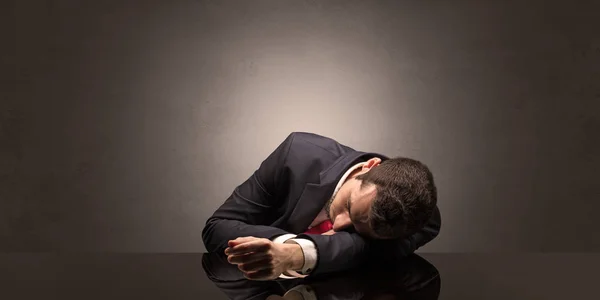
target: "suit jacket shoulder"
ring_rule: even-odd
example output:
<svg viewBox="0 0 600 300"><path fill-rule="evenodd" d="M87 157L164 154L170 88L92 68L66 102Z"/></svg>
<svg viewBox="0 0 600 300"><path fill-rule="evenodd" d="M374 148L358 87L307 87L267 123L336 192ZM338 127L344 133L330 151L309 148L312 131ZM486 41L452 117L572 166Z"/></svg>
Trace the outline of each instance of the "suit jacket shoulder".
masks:
<svg viewBox="0 0 600 300"><path fill-rule="evenodd" d="M300 132L294 132L290 134L291 143L286 163L291 166L308 171L313 171L320 170L315 174L317 175L331 165L341 157L351 152L356 152L355 150L338 142L331 138L312 133ZM312 175L316 172L310 172Z"/></svg>
<svg viewBox="0 0 600 300"><path fill-rule="evenodd" d="M309 147L314 147L326 152L333 156L338 157L347 153L347 152L356 151L352 148L342 144L332 138L313 133L303 132L294 132L290 134L299 144L303 144Z"/></svg>
<svg viewBox="0 0 600 300"><path fill-rule="evenodd" d="M292 132L279 147L286 150L285 158L280 161L281 165L275 167L280 170L277 174L280 185L276 187L277 196L296 195L300 193L306 184L320 182L322 172L328 169L332 166L342 157L356 151L349 147L339 143L331 138L312 133L304 132Z"/></svg>

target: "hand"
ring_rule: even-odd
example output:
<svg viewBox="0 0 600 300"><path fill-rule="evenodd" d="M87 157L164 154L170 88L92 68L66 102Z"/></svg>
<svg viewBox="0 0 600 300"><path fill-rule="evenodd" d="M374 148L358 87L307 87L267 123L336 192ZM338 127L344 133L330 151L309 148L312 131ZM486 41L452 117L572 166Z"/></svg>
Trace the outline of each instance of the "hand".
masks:
<svg viewBox="0 0 600 300"><path fill-rule="evenodd" d="M330 230L321 234L322 235L332 235L336 233L333 229Z"/></svg>
<svg viewBox="0 0 600 300"><path fill-rule="evenodd" d="M278 278L284 271L300 269L304 263L304 259L301 247L297 244L291 243L277 244L268 239L253 237L241 237L228 242L229 247L225 249L225 253L228 257L228 262L237 265L247 279L256 280L270 280Z"/></svg>

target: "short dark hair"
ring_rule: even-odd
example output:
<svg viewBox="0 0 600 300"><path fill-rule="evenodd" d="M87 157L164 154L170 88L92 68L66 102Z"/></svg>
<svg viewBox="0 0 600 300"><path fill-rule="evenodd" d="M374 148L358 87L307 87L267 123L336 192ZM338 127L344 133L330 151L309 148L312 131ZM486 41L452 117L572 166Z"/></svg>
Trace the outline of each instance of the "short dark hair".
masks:
<svg viewBox="0 0 600 300"><path fill-rule="evenodd" d="M360 175L355 178L362 181L361 187L370 184L374 184L377 190L375 198L371 206L368 222L370 227L377 236L383 238L397 238L411 235L424 227L433 214L437 201L437 189L434 182L432 173L427 166L416 160L404 157L398 157L385 160L365 173Z"/></svg>

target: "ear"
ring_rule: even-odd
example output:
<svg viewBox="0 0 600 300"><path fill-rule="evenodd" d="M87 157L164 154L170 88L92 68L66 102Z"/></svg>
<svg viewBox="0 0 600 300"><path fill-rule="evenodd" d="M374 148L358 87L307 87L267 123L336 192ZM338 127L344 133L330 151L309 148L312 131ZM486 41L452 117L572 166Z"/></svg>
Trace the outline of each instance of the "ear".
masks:
<svg viewBox="0 0 600 300"><path fill-rule="evenodd" d="M376 166L380 164L382 160L380 158L376 157L369 159L366 163L366 164L362 166L362 171L367 171Z"/></svg>

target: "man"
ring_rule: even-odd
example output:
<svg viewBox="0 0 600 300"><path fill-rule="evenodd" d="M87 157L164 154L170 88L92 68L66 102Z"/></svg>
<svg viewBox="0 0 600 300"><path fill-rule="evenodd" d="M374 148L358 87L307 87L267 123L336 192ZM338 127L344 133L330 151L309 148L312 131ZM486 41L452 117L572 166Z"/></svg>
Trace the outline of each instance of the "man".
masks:
<svg viewBox="0 0 600 300"><path fill-rule="evenodd" d="M441 226L441 219L437 203L437 193L431 172L424 164L412 159L399 157L391 159L381 154L357 151L330 138L311 133L297 132L291 134L263 161L253 175L235 189L231 195L207 221L203 233L203 240L208 252L224 251L230 263L237 265L247 279L264 280L312 276L347 270L358 266L367 258L391 259L405 257L437 236Z"/></svg>

